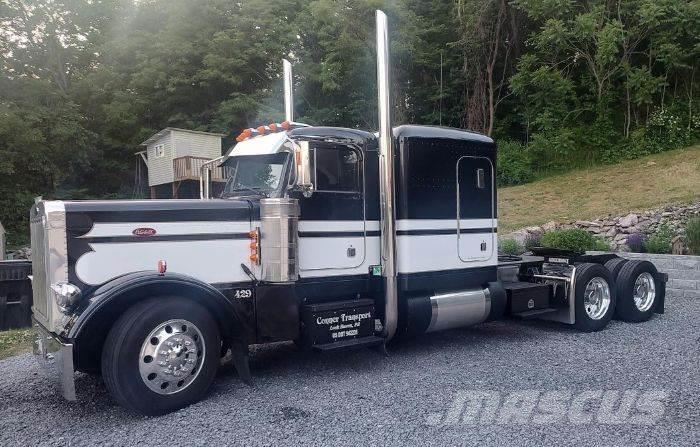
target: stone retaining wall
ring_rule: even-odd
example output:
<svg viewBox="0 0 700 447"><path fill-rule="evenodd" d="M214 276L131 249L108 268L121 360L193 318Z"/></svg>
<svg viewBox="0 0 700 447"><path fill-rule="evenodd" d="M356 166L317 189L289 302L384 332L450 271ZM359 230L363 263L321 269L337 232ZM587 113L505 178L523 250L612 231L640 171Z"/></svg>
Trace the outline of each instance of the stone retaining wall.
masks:
<svg viewBox="0 0 700 447"><path fill-rule="evenodd" d="M627 242L628 236L634 234L649 236L653 234L663 226L667 227L673 235L679 236L682 241L685 234L685 226L688 220L695 217L700 217L700 200L690 204L671 204L661 208L631 213L623 216L609 216L605 218L587 221L581 220L565 223L552 221L540 226L527 227L502 236L502 239L514 239L523 246L528 238L537 237L547 231L562 229L576 228L583 229L592 234L603 239L610 244L615 251L630 251Z"/></svg>
<svg viewBox="0 0 700 447"><path fill-rule="evenodd" d="M666 296L669 298L677 297L696 298L700 298L700 256L675 255L659 254L637 253L616 253L620 256L627 259L632 259L647 260L653 263L659 271L668 274L669 280L666 287Z"/></svg>

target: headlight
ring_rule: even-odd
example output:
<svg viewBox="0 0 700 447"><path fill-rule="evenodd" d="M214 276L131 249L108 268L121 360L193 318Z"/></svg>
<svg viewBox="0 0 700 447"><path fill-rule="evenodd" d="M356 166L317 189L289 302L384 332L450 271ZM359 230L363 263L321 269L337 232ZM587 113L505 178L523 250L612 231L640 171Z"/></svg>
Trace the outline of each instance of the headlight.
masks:
<svg viewBox="0 0 700 447"><path fill-rule="evenodd" d="M68 283L56 283L51 285L52 294L61 311L65 313L76 303L78 302L82 294L81 290L75 285Z"/></svg>

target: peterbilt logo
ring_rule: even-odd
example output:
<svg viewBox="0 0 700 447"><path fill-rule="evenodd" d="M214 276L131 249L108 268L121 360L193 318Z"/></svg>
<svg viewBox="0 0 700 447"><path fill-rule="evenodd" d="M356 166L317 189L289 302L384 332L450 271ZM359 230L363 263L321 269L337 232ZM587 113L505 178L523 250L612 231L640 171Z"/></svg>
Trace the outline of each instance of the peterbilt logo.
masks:
<svg viewBox="0 0 700 447"><path fill-rule="evenodd" d="M144 237L148 237L152 236L156 234L156 230L152 228L137 228L132 231L133 236Z"/></svg>

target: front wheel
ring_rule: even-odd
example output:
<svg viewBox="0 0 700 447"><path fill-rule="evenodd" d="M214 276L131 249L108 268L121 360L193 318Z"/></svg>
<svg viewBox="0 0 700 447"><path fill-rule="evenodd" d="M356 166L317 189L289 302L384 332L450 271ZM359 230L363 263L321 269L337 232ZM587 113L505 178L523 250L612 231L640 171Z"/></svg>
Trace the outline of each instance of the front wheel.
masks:
<svg viewBox="0 0 700 447"><path fill-rule="evenodd" d="M591 332L601 330L609 323L613 315L616 303L616 293L611 272L605 267L598 264L584 263L576 266L574 293L575 305L575 325L580 331Z"/></svg>
<svg viewBox="0 0 700 447"><path fill-rule="evenodd" d="M128 309L117 321L108 334L102 354L102 372L108 390L119 404L136 412L146 415L158 415L173 411L194 403L202 398L212 383L218 367L221 344L218 326L207 310L198 304L182 297L159 297L146 300Z"/></svg>

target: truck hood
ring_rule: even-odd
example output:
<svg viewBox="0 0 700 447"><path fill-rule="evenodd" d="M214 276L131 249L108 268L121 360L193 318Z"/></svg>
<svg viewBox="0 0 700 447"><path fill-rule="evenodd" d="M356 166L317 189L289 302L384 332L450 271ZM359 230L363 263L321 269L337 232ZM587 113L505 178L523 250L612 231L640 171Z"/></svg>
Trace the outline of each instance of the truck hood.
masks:
<svg viewBox="0 0 700 447"><path fill-rule="evenodd" d="M74 201L60 202L65 210L66 228L66 241L69 282L84 287L98 286L124 273L156 269L157 262L162 259L168 263L168 271L186 273L195 271L195 276L210 283L236 282L247 278L237 272L234 278L229 274L232 268L221 269L217 264L236 265L246 261L249 253L249 233L259 219L259 201L252 199L208 200L150 200Z"/></svg>

